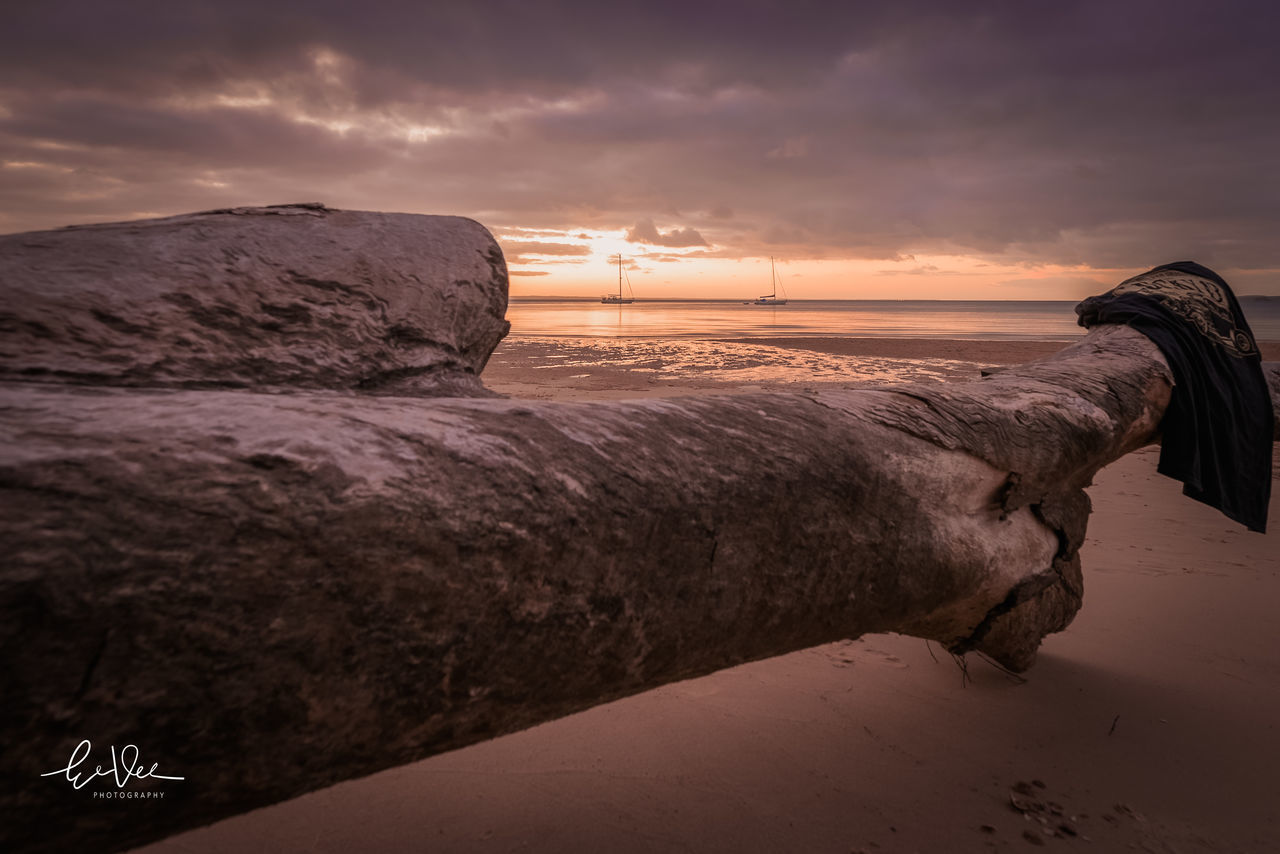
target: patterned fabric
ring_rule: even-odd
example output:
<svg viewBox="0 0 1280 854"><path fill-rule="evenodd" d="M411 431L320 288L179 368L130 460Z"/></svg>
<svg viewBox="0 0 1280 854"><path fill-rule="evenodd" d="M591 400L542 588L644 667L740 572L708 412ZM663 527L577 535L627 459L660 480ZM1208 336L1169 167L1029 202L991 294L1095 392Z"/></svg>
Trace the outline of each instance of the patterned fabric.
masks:
<svg viewBox="0 0 1280 854"><path fill-rule="evenodd" d="M1272 407L1256 341L1229 285L1213 271L1193 262L1179 262L1162 266L1127 280L1104 295L1088 298L1076 307L1080 325L1126 324L1142 332L1160 348L1172 370L1175 383L1171 401L1161 424L1162 446L1158 471L1183 482L1186 495L1220 509L1225 515L1255 531L1265 532L1271 484Z"/></svg>
<svg viewBox="0 0 1280 854"><path fill-rule="evenodd" d="M1174 265L1158 268L1125 281L1109 292L1110 295L1139 294L1158 301L1168 311L1180 317L1209 339L1233 354L1240 356L1259 355L1258 347L1228 286L1219 277L1208 278L1183 272Z"/></svg>

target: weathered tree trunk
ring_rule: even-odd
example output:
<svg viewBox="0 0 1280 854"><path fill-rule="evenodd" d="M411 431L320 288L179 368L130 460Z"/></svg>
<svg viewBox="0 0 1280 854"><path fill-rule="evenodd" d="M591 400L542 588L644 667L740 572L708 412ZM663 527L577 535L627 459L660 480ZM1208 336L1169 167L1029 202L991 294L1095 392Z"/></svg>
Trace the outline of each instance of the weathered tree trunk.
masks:
<svg viewBox="0 0 1280 854"><path fill-rule="evenodd" d="M0 379L157 388L330 388L380 394L485 394L477 376L506 330L507 276L500 250L485 228L468 219L328 210L318 203L232 210L0 237Z"/></svg>
<svg viewBox="0 0 1280 854"><path fill-rule="evenodd" d="M1128 328L1102 328L1055 356L974 382L863 390L562 404L486 398L373 397L348 391L207 389L222 327L196 319L181 333L213 356L167 372L151 365L147 389L20 381L4 384L0 422L0 636L4 650L0 803L13 818L0 833L5 846L47 851L92 845L119 849L680 679L862 633L893 631L934 639L955 651L982 650L1015 670L1029 666L1042 636L1064 628L1081 604L1080 548L1089 508L1083 488L1100 466L1152 440L1170 392L1167 367L1154 345ZM93 765L110 763L109 746L137 745L146 766L184 781L131 781L128 789L164 791L163 801L98 802L57 774L82 738L93 742ZM368 309L356 348L390 324L378 276L307 273L348 317ZM267 329L259 334L295 368L272 384L319 385L292 355L308 333ZM53 347L38 378L117 376L77 350L78 369L64 369ZM377 215L323 213L324 232L367 228ZM98 320L118 333L134 322L78 290L72 300L124 321ZM433 276L411 250L399 245L400 278ZM237 305L283 305L275 277ZM361 388L362 355L331 386ZM49 303L23 321L53 329ZM457 249L465 257L487 242L472 232ZM449 345L487 359L488 332L477 345ZM414 233L452 227L410 216ZM16 236L49 244L70 232ZM432 312L456 298L426 292Z"/></svg>

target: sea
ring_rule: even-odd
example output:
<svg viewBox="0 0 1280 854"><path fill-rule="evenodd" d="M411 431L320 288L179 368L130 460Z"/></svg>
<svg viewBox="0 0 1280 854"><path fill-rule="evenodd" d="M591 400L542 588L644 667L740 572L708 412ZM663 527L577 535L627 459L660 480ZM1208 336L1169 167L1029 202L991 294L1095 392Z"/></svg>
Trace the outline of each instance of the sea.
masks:
<svg viewBox="0 0 1280 854"><path fill-rule="evenodd" d="M1072 341L1085 332L1076 324L1075 301L887 300L791 300L784 306L760 306L729 300L641 300L625 305L604 305L597 299L514 297L509 302L507 317L512 326L510 335L565 338L654 338L879 337ZM1280 341L1280 297L1241 297L1241 305L1258 341Z"/></svg>
<svg viewBox="0 0 1280 854"><path fill-rule="evenodd" d="M1072 342L1086 331L1077 325L1074 301L929 301L791 300L784 306L758 306L730 300L639 300L629 305L605 305L594 299L516 297L510 300L507 315L512 330L491 361L485 375L531 368L544 384L563 390L608 386L620 372L635 380L664 384L714 382L724 384L838 382L874 383L946 380L974 375L973 363L946 359L840 355L803 348L774 346L769 338L935 338L998 341L1029 340ZM1241 298L1241 303L1258 341L1280 341L1280 298Z"/></svg>

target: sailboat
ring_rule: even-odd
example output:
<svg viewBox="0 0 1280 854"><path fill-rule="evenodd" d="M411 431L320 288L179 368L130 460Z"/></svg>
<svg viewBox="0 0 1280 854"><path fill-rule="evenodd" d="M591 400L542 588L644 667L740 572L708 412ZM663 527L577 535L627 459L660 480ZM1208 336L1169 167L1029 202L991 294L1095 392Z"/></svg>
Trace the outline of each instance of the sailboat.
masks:
<svg viewBox="0 0 1280 854"><path fill-rule="evenodd" d="M618 291L616 295L612 294L606 294L601 296L601 303L606 304L630 304L634 302L634 297L624 297L622 285L623 280L622 257L619 252L618 259Z"/></svg>
<svg viewBox="0 0 1280 854"><path fill-rule="evenodd" d="M774 259L771 255L771 294L758 296L754 301L747 301L743 304L765 305L774 306L787 304L787 300L784 289L784 294L782 298L777 297L777 291L779 283L775 268Z"/></svg>

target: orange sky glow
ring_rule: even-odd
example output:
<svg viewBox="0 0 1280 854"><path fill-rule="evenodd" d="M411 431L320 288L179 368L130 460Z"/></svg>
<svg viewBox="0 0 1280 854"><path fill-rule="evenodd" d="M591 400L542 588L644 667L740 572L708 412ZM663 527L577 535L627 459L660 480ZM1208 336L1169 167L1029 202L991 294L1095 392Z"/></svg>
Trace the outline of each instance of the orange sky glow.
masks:
<svg viewBox="0 0 1280 854"><path fill-rule="evenodd" d="M610 257L622 253L637 299L748 298L767 292L770 255L790 299L1078 299L1159 264L1192 259L1217 270L1242 294L1280 295L1280 110L1276 110L1277 51L1255 15L1209 3L967 4L936 0L919 4L735 3L729 16L715 3L618 2L599 15L567 0L513 4L392 3L375 16L338 4L220 2L194 11L180 2L138 14L85 0L17 5L0 30L0 234L244 206L315 201L333 208L467 216L489 227L505 250L513 296L596 296L617 286Z"/></svg>
<svg viewBox="0 0 1280 854"><path fill-rule="evenodd" d="M549 251L539 254L536 241L504 239L500 231L499 242L508 260L512 297L550 296L595 297L617 290L617 255L622 253L626 280L637 299L747 299L769 292L770 257L721 257L705 248L686 250L639 246L625 239L625 234L573 229L559 235L542 235ZM1100 291L1141 270L1083 268L1058 265L1021 266L995 263L971 256L913 256L896 259L775 259L779 279L789 299L997 299L1076 300ZM576 247L581 254L565 255L568 246Z"/></svg>

